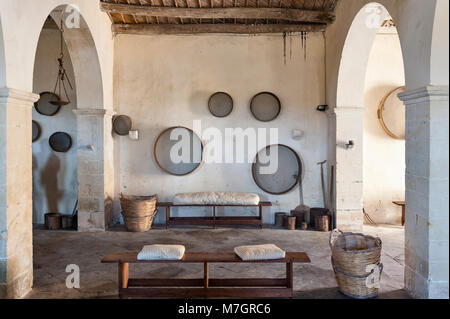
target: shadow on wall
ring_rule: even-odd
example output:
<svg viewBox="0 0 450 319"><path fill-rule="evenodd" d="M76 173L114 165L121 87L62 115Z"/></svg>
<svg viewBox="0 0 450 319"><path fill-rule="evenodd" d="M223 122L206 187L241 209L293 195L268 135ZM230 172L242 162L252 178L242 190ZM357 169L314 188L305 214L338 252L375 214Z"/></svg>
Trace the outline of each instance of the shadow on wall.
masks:
<svg viewBox="0 0 450 319"><path fill-rule="evenodd" d="M40 181L43 188L46 194L48 212L58 213L58 204L60 200L62 200L64 192L58 189L58 174L61 168L60 159L56 155L52 153L49 157L45 166L40 173Z"/></svg>

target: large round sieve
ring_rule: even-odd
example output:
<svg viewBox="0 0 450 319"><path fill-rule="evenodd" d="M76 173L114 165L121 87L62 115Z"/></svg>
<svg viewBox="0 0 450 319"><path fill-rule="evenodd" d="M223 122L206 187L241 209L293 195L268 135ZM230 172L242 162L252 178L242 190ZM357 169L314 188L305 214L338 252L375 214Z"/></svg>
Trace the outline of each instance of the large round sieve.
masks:
<svg viewBox="0 0 450 319"><path fill-rule="evenodd" d="M199 137L190 129L183 127L172 127L163 131L158 137L154 146L154 154L155 160L159 167L166 173L177 176L185 176L195 171L201 164L203 156L203 146Z"/></svg>
<svg viewBox="0 0 450 319"><path fill-rule="evenodd" d="M405 91L405 87L403 85L402 87L398 87L390 91L382 100L379 106L378 113L378 117L381 125L383 129L390 137L401 140L405 140L405 125L406 121L405 118L406 116L404 103L399 99L397 95Z"/></svg>
<svg viewBox="0 0 450 319"><path fill-rule="evenodd" d="M252 167L252 172L255 183L264 191L271 194L278 195L286 194L295 188L298 184L302 174L302 164L299 155L291 148L285 145L271 145L258 152Z"/></svg>

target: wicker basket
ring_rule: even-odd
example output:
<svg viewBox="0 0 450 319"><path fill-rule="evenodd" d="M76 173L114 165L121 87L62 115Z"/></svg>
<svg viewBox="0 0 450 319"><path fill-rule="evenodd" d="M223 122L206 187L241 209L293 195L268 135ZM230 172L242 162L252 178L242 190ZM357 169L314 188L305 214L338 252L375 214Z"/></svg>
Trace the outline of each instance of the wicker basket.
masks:
<svg viewBox="0 0 450 319"><path fill-rule="evenodd" d="M377 297L383 266L380 261L382 246L381 239L357 233L344 233L338 230L334 230L330 235L330 245L332 252L332 258L331 260L339 288L340 292L352 298L365 299Z"/></svg>
<svg viewBox="0 0 450 319"><path fill-rule="evenodd" d="M157 212L156 207L157 199L157 195L149 196L135 196L125 195L121 194L120 200L122 211L122 215L124 219L125 225L128 231L135 232L143 232L148 231L151 227L155 216Z"/></svg>

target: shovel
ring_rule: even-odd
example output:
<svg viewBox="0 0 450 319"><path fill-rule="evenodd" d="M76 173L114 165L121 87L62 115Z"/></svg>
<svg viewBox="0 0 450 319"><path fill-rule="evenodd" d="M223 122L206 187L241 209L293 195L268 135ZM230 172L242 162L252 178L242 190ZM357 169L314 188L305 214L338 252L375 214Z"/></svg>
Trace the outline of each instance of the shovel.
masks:
<svg viewBox="0 0 450 319"><path fill-rule="evenodd" d="M310 207L304 205L303 190L303 186L301 178L299 180L299 189L300 201L300 205L295 208L294 213L295 214L303 215L306 222L309 218L310 212ZM301 224L301 221L299 221L299 224Z"/></svg>

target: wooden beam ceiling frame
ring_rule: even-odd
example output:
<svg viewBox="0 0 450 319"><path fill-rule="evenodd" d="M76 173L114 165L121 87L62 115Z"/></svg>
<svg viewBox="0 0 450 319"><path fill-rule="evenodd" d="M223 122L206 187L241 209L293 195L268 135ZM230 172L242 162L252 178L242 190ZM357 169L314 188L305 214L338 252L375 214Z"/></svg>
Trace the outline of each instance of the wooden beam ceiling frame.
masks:
<svg viewBox="0 0 450 319"><path fill-rule="evenodd" d="M331 23L334 19L334 13L325 11L283 8L250 8L238 7L216 8L204 8L159 7L125 4L120 4L100 2L100 10L107 13L115 13L125 15L145 16L168 17L182 18L207 19L277 19L287 21L291 21L311 23Z"/></svg>
<svg viewBox="0 0 450 319"><path fill-rule="evenodd" d="M183 25L177 24L112 24L112 32L115 34L153 35L166 34L176 34L181 35L214 33L219 34L258 34L281 33L310 32L324 32L326 28L326 24L265 24L255 25L233 24L185 24Z"/></svg>

